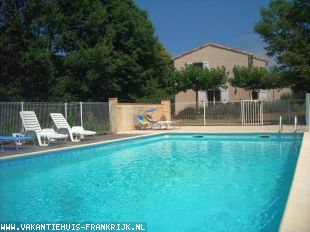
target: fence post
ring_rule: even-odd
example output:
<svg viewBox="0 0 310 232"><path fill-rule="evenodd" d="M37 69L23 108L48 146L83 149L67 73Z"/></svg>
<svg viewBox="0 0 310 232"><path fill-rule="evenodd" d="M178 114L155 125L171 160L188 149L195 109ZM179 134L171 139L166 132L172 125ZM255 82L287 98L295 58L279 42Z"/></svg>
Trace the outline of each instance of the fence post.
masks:
<svg viewBox="0 0 310 232"><path fill-rule="evenodd" d="M204 117L203 115L204 119L204 126L206 126L206 103L204 99L203 106L204 106L203 113Z"/></svg>
<svg viewBox="0 0 310 232"><path fill-rule="evenodd" d="M288 99L288 123L290 126L291 118L291 107L290 96Z"/></svg>
<svg viewBox="0 0 310 232"><path fill-rule="evenodd" d="M65 103L65 117L67 121L67 103Z"/></svg>
<svg viewBox="0 0 310 232"><path fill-rule="evenodd" d="M82 114L83 108L83 104L84 103L80 102L80 114L81 124L80 122L81 126L82 128L83 126L83 112Z"/></svg>
<svg viewBox="0 0 310 232"><path fill-rule="evenodd" d="M21 111L24 111L24 102L21 102Z"/></svg>
<svg viewBox="0 0 310 232"><path fill-rule="evenodd" d="M163 107L163 114L166 118L166 120L171 120L171 101L169 100L161 100L161 104Z"/></svg>
<svg viewBox="0 0 310 232"><path fill-rule="evenodd" d="M261 107L260 111L261 119L261 125L264 125L264 121L263 110L263 101L261 101Z"/></svg>
<svg viewBox="0 0 310 232"><path fill-rule="evenodd" d="M306 93L306 119L307 131L309 131L310 133L310 94L308 93Z"/></svg>
<svg viewBox="0 0 310 232"><path fill-rule="evenodd" d="M243 102L244 101L240 100L241 108L241 121L242 127L244 124L244 113Z"/></svg>
<svg viewBox="0 0 310 232"><path fill-rule="evenodd" d="M120 119L116 118L118 117L117 113L118 99L119 98L109 98L109 115L111 130L113 133L117 133L118 131L118 125L119 121L117 120L123 120L122 118Z"/></svg>

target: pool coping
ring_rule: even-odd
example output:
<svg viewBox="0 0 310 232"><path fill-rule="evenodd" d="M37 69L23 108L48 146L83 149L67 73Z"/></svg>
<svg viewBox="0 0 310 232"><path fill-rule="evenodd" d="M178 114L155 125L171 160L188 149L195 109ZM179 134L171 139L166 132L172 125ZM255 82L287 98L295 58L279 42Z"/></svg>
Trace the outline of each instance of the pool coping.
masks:
<svg viewBox="0 0 310 232"><path fill-rule="evenodd" d="M279 229L280 232L310 232L310 167L310 132L304 132L298 160L296 166L292 183L290 190L289 195ZM11 160L45 154L61 151L72 150L94 146L99 145L115 143L125 141L135 140L141 138L153 137L170 134L201 134L204 132L198 132L163 131L155 133L149 134L111 140L79 145L72 147L57 148L44 151L38 151L22 154L0 157L0 161ZM205 134L240 134L263 133L271 133L278 134L278 132L263 131L255 132L239 132L208 132ZM290 134L293 132L283 132L283 134Z"/></svg>
<svg viewBox="0 0 310 232"><path fill-rule="evenodd" d="M310 232L310 132L305 132L303 138L299 155L290 191L280 226L279 232Z"/></svg>
<svg viewBox="0 0 310 232"><path fill-rule="evenodd" d="M199 132L181 131L174 130L172 131L161 131L153 133L147 134L138 135L130 137L109 140L103 141L84 144L67 147L54 148L49 150L29 152L20 154L16 154L7 156L0 156L0 161L11 160L21 158L34 156L44 154L52 153L60 151L73 150L88 147L101 145L113 143L117 143L117 142L134 140L139 138L150 137L172 134L246 134L263 133L278 134L279 132L264 131L254 132L247 131L225 132ZM294 132L282 132L282 134L291 134ZM297 133L301 134L304 132L298 132Z"/></svg>
<svg viewBox="0 0 310 232"><path fill-rule="evenodd" d="M20 158L29 157L45 154L57 152L61 151L74 150L82 148L107 144L115 143L123 141L127 141L133 140L139 138L147 137L151 137L163 134L167 134L167 132L163 132L156 134L152 134L140 135L129 137L117 139L110 140L97 142L84 144L67 147L56 148L49 150L39 151L29 152L21 154L17 154L8 156L4 156L0 157L0 162L3 161L8 160L12 160Z"/></svg>

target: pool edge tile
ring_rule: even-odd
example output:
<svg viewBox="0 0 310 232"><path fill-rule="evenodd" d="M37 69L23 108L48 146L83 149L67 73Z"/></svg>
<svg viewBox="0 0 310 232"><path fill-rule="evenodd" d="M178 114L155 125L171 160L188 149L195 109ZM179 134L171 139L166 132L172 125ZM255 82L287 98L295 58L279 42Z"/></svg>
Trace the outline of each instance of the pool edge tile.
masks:
<svg viewBox="0 0 310 232"><path fill-rule="evenodd" d="M279 230L281 232L310 232L310 167L310 132L305 132L304 135L296 167L295 172L286 206L282 219Z"/></svg>
<svg viewBox="0 0 310 232"><path fill-rule="evenodd" d="M28 157L45 154L52 153L60 151L73 150L77 149L82 148L99 145L106 144L115 143L123 141L127 141L134 140L139 138L152 137L156 136L161 135L167 134L167 132L162 132L154 134L139 135L127 138L114 139L112 140L97 142L87 144L83 144L74 146L60 148L50 149L52 150L38 151L21 154L6 156L0 157L0 162L2 161L18 159L19 158Z"/></svg>

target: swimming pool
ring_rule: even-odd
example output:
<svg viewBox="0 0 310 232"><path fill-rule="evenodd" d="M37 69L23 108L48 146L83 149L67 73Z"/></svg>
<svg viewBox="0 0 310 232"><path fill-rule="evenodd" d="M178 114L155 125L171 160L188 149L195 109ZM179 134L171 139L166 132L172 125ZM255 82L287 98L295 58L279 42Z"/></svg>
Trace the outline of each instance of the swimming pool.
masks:
<svg viewBox="0 0 310 232"><path fill-rule="evenodd" d="M165 134L102 145L88 147L32 157L0 162L0 222L145 222L149 231L177 232L200 231L277 231L284 209L296 164L303 134L253 134L202 134L198 137L193 134Z"/></svg>

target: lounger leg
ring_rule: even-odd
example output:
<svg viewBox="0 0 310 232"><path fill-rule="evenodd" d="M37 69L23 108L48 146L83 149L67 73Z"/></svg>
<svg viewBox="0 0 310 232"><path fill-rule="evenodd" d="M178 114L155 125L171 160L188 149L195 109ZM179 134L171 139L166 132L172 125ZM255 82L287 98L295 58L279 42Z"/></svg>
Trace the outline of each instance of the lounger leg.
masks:
<svg viewBox="0 0 310 232"><path fill-rule="evenodd" d="M39 146L48 146L49 140L50 139L46 137L42 137L38 135L37 138ZM42 141L43 138L43 143Z"/></svg>
<svg viewBox="0 0 310 232"><path fill-rule="evenodd" d="M70 132L70 137L72 142L79 142L81 139L81 137L78 137L78 135L74 133Z"/></svg>

